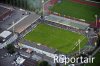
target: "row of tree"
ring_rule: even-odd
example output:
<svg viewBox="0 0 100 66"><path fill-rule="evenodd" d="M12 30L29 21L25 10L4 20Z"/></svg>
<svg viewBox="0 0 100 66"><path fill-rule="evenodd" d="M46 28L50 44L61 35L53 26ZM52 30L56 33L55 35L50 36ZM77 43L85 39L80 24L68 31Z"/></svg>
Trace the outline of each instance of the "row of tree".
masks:
<svg viewBox="0 0 100 66"><path fill-rule="evenodd" d="M27 6L27 0L22 1L24 0L1 0L2 3L9 4L15 6L22 7L26 8Z"/></svg>
<svg viewBox="0 0 100 66"><path fill-rule="evenodd" d="M32 10L30 11L34 10L34 8L29 6L28 0L0 0L1 3L7 4L21 8L29 10ZM30 5L31 5L31 4L30 3Z"/></svg>

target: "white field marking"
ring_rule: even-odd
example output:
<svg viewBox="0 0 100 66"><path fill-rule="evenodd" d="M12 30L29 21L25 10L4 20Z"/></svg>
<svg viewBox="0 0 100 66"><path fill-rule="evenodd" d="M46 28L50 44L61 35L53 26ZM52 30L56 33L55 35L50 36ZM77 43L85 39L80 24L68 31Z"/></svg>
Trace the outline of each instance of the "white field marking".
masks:
<svg viewBox="0 0 100 66"><path fill-rule="evenodd" d="M19 23L24 19L30 15L27 15L25 16L15 23L10 27L6 30L9 30L13 27Z"/></svg>
<svg viewBox="0 0 100 66"><path fill-rule="evenodd" d="M75 46L72 50L73 50L77 47L76 46L78 46L78 42L74 43L77 44Z"/></svg>

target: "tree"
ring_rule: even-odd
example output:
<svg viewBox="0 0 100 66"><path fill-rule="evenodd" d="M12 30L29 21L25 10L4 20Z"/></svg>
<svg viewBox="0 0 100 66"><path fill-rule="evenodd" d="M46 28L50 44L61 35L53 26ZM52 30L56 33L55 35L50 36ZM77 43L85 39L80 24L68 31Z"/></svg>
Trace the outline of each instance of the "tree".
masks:
<svg viewBox="0 0 100 66"><path fill-rule="evenodd" d="M8 52L8 53L12 54L15 53L15 48L13 44L9 44L9 46L8 44L6 48Z"/></svg>
<svg viewBox="0 0 100 66"><path fill-rule="evenodd" d="M56 66L60 66L60 64L58 63L56 63Z"/></svg>
<svg viewBox="0 0 100 66"><path fill-rule="evenodd" d="M35 11L34 4L33 6L34 1L32 0L0 0L1 3L7 4L18 7L24 9L32 11ZM36 4L37 4L37 3L36 2Z"/></svg>
<svg viewBox="0 0 100 66"><path fill-rule="evenodd" d="M38 66L50 66L47 61L43 61L41 62L40 62Z"/></svg>

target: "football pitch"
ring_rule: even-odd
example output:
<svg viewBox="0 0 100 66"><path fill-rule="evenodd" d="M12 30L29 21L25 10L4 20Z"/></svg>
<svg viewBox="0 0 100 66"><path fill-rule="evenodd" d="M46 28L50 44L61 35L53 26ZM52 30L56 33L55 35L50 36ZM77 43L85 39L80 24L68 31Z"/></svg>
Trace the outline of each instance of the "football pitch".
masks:
<svg viewBox="0 0 100 66"><path fill-rule="evenodd" d="M66 30L52 26L50 26L46 24L38 24L40 25L36 25L38 26L34 29L23 38L26 40L30 40L32 42L41 43L43 45L48 46L46 47L57 49L57 51L67 54L68 53L72 53L70 52L78 50L78 47L77 47L73 50L71 50L75 47L75 43L79 40L78 39L82 40L80 44L81 44L81 48L85 46L87 42L87 38L84 36L77 33Z"/></svg>
<svg viewBox="0 0 100 66"><path fill-rule="evenodd" d="M61 3L57 3L52 7L49 9L53 12L56 12L60 14L62 16L67 15L65 16L75 17L73 18L83 19L88 23L94 22L95 20L95 15L96 15L100 16L100 8L93 6L86 5L77 3L75 2L70 1L72 0L61 0L62 2Z"/></svg>

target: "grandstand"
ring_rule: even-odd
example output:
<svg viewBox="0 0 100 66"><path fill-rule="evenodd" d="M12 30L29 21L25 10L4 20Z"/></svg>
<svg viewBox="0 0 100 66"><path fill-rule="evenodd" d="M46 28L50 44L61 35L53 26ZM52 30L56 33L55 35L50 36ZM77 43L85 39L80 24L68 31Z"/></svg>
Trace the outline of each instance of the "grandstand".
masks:
<svg viewBox="0 0 100 66"><path fill-rule="evenodd" d="M45 19L45 20L57 23L67 26L72 27L78 29L86 30L89 26L89 24L84 23L77 21L66 18L60 17L61 16L52 15L48 15L50 16L46 16Z"/></svg>
<svg viewBox="0 0 100 66"><path fill-rule="evenodd" d="M29 27L31 26L29 25L31 25L37 20L41 17L40 16L34 13L30 13L32 14L26 15L26 17L22 19L17 22L18 24L15 23L15 25L13 25L7 30L11 30L12 32L14 26L14 32L18 33L19 35L21 33Z"/></svg>
<svg viewBox="0 0 100 66"><path fill-rule="evenodd" d="M11 14L13 9L5 7L6 6L1 6L0 4L0 21L2 21L6 19L7 19L7 16L8 18Z"/></svg>

